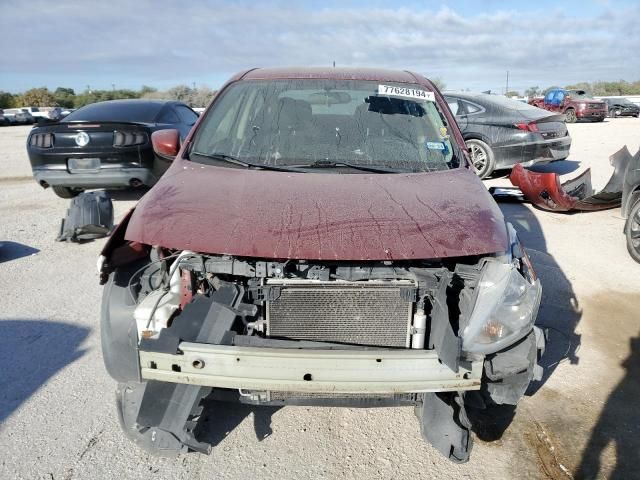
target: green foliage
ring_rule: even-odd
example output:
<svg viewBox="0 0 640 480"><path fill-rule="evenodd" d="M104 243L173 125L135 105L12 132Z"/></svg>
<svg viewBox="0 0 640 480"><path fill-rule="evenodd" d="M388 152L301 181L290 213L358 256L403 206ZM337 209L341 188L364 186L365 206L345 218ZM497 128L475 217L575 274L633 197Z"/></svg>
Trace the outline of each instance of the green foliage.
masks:
<svg viewBox="0 0 640 480"><path fill-rule="evenodd" d="M613 96L636 95L640 95L640 79L633 82L628 82L624 80L620 80L618 81L598 81L593 83L583 82L568 86L565 88L572 89L582 89L595 96Z"/></svg>
<svg viewBox="0 0 640 480"><path fill-rule="evenodd" d="M59 106L66 108L70 108L74 107L75 91L71 88L57 87L53 94L55 101Z"/></svg>
<svg viewBox="0 0 640 480"><path fill-rule="evenodd" d="M517 91L509 91L507 92L506 92L505 96L510 97L520 97L520 93Z"/></svg>
<svg viewBox="0 0 640 480"><path fill-rule="evenodd" d="M57 104L54 96L45 86L40 88L34 88L26 91L21 97L21 106L36 107L42 107L57 106Z"/></svg>
<svg viewBox="0 0 640 480"><path fill-rule="evenodd" d="M17 101L18 96L7 92L0 91L0 108L4 109L5 108L12 108L18 106Z"/></svg>

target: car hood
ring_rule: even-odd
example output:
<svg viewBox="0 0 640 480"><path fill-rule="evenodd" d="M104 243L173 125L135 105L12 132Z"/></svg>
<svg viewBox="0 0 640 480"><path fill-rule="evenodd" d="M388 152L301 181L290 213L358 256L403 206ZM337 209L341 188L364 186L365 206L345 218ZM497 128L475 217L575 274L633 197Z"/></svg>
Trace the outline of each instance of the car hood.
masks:
<svg viewBox="0 0 640 480"><path fill-rule="evenodd" d="M476 175L467 169L411 174L352 174L296 173L229 168L204 165L177 159L164 176L139 202L127 228L126 239L147 244L207 253L279 259L346 260L431 259L504 252L508 246L504 219L497 205Z"/></svg>

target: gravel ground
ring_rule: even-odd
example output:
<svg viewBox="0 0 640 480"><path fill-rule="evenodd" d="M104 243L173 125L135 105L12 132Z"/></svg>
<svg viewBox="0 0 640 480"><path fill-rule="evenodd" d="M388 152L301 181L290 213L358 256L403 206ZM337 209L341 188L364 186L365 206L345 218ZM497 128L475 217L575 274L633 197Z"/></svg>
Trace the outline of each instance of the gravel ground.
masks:
<svg viewBox="0 0 640 480"><path fill-rule="evenodd" d="M639 348L640 313L640 268L626 253L619 210L567 215L545 212L523 205L502 205L505 215L513 222L528 248L545 289L538 323L551 327L545 377L518 406L514 420L505 414L495 425L478 432L471 462L461 465L451 464L421 440L418 425L411 408L358 409L289 407L278 410L219 404L210 405L208 435L216 443L211 456L191 454L172 459L152 458L127 441L120 431L113 403L115 385L103 368L100 351L98 312L101 292L94 263L104 240L80 245L54 242L68 203L32 182L25 150L27 127L0 128L0 240L5 242L0 252L0 479L85 479L106 478L139 479L224 478L434 478L438 479L587 478L640 478ZM626 143L633 152L639 147L640 119L614 119L605 123L569 125L573 143L570 159L543 167L572 176L591 166L595 188L603 187L611 172L607 157ZM135 203L138 193L122 192L114 194L117 219ZM487 183L508 186L508 179L497 177ZM630 340L637 341L633 353Z"/></svg>

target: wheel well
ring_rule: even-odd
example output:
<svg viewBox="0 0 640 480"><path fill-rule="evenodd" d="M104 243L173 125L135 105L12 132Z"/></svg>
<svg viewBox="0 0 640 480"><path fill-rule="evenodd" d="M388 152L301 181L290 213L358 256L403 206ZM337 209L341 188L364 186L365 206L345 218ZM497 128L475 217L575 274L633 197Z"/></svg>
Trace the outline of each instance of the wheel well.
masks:
<svg viewBox="0 0 640 480"><path fill-rule="evenodd" d="M490 143L487 138L486 139L483 135L476 133L469 133L471 134L463 135L463 137L465 141L470 140L479 140L485 143L490 146Z"/></svg>

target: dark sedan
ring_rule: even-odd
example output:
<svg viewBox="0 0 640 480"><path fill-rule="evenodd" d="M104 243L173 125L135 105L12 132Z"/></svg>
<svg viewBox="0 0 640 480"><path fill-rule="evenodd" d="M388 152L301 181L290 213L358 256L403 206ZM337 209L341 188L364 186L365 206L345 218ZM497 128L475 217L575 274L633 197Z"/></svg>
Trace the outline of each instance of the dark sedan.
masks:
<svg viewBox="0 0 640 480"><path fill-rule="evenodd" d="M568 157L571 143L571 138L564 122L564 115L553 113L500 95L464 93L446 93L445 98L456 119L471 154L472 160L478 174L482 178L486 178L495 170L510 168L519 163L530 165L535 163L562 160Z"/></svg>
<svg viewBox="0 0 640 480"><path fill-rule="evenodd" d="M637 118L640 117L640 107L626 98L603 98L602 100L607 104L608 112L608 117L633 116Z"/></svg>
<svg viewBox="0 0 640 480"><path fill-rule="evenodd" d="M197 114L184 103L173 101L149 100L114 100L87 105L73 112L60 121L39 126L31 131L27 141L27 148L35 180L44 188L51 187L56 194L63 198L71 198L87 188L111 188L134 187L154 184L168 167L170 162L155 155L151 143L151 133L157 130L170 128L178 131L181 139L185 138L198 118Z"/></svg>

